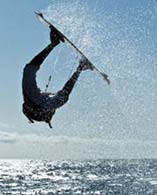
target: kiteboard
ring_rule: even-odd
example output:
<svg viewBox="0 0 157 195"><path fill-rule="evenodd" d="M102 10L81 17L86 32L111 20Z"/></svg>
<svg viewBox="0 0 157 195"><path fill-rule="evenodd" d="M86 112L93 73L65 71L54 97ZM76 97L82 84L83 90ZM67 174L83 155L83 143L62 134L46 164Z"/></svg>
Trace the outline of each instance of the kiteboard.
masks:
<svg viewBox="0 0 157 195"><path fill-rule="evenodd" d="M37 11L35 13L37 17L42 23L46 25L50 28L52 27L53 28L60 33L61 36L63 37L64 41L68 42L72 48L76 50L82 57L87 59L88 61L88 62L94 71L100 75L103 79L104 80L109 84L110 84L110 79L109 81L108 75L100 71L85 55L74 43L57 28L51 23L47 20L41 12Z"/></svg>

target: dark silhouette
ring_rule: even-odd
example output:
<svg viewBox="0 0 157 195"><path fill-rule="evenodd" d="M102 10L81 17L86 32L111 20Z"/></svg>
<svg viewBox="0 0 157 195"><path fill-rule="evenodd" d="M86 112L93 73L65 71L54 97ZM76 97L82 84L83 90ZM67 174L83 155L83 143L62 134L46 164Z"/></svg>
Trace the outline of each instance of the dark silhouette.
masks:
<svg viewBox="0 0 157 195"><path fill-rule="evenodd" d="M89 62L86 58L82 58L80 61L78 66L76 70L71 77L65 84L63 88L56 93L55 94L47 92L41 92L37 85L36 78L36 74L39 69L41 65L48 55L60 42L64 42L64 38L62 36L57 30L52 27L50 27L50 37L51 43L31 60L25 67L23 72L23 76L22 85L24 102L23 105L23 112L32 124L34 120L39 121L44 121L49 124L50 128L52 128L50 121L51 121L52 117L55 113L56 109L64 105L68 100L71 92L79 76L82 71L88 69L93 70L93 69Z"/></svg>

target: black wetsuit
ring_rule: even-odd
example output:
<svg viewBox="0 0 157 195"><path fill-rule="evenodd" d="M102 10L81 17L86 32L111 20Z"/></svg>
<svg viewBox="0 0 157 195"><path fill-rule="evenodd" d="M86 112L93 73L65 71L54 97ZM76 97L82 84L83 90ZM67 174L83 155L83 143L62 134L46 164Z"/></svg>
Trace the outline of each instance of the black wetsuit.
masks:
<svg viewBox="0 0 157 195"><path fill-rule="evenodd" d="M68 100L70 94L82 70L78 69L77 70L77 71L73 73L72 77L68 80L62 89L57 92L54 96L51 96L47 93L42 93L40 89L38 88L36 80L36 74L40 67L43 62L55 46L53 43L51 43L31 60L30 63L26 64L26 65L23 72L23 78L22 85L24 101L24 104L27 105L33 109L35 107L40 109L44 111L50 110L54 113L56 109L60 107L65 104ZM38 118L34 119L38 121ZM30 118L31 120L31 115Z"/></svg>

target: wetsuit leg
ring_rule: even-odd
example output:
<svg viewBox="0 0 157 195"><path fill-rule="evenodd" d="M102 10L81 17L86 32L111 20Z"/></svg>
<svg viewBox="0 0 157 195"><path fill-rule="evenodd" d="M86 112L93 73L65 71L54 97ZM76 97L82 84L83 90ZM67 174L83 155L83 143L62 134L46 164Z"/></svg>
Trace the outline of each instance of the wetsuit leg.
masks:
<svg viewBox="0 0 157 195"><path fill-rule="evenodd" d="M25 67L23 73L23 78L22 85L24 97L25 98L26 96L32 99L33 101L41 103L40 96L40 90L37 85L36 78L36 72L39 70L40 66L45 59L52 50L56 45L55 43L51 43L32 59Z"/></svg>
<svg viewBox="0 0 157 195"><path fill-rule="evenodd" d="M79 75L80 77L81 70L77 69L76 72L74 72L70 79L67 81L62 89L63 90L58 91L58 93L53 97L52 98L50 103L50 107L54 108L55 109L56 109L62 106L68 101L70 93L72 92L72 88L73 89L75 84L78 79Z"/></svg>
<svg viewBox="0 0 157 195"><path fill-rule="evenodd" d="M65 95L65 96L69 96L75 84L78 79L78 78L80 75L81 71L76 70L78 71L74 72L70 79L67 81L61 91L58 92L61 93Z"/></svg>
<svg viewBox="0 0 157 195"><path fill-rule="evenodd" d="M48 55L52 50L55 46L52 42L51 44L50 44L45 48L31 60L29 64L31 64L31 65L40 67L40 66L46 58Z"/></svg>

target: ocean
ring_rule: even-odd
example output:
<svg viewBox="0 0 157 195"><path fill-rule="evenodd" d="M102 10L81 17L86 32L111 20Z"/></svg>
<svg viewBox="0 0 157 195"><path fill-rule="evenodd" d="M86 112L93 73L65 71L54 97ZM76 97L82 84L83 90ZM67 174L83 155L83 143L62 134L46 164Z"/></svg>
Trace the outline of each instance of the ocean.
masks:
<svg viewBox="0 0 157 195"><path fill-rule="evenodd" d="M140 160L104 160L68 161L61 161L39 160L0 160L0 195L157 195L157 160L153 159L144 159Z"/></svg>

